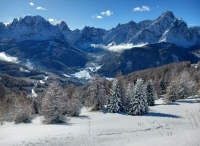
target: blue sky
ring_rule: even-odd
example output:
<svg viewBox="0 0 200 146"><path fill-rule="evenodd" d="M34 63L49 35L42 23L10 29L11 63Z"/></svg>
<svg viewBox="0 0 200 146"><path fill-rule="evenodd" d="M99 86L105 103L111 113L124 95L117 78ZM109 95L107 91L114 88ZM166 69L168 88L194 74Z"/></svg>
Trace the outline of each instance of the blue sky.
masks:
<svg viewBox="0 0 200 146"><path fill-rule="evenodd" d="M152 20L157 18L159 16L164 12L168 10L173 11L174 15L178 18L182 18L190 26L195 25L200 27L200 0L0 0L1 3L0 8L0 22L6 23L10 23L15 18L23 17L26 15L39 15L43 17L47 20L51 20L51 23L55 24L62 20L66 22L71 30L76 28L81 29L85 26L90 26L102 28L107 29L114 27L118 24L121 23L121 24L129 22L131 20L137 22L148 19Z"/></svg>

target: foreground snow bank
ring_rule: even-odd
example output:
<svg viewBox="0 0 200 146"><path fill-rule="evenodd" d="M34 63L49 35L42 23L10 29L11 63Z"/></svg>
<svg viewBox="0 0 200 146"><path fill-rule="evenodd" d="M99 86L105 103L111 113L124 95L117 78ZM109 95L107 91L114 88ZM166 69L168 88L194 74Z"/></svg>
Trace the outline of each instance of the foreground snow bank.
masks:
<svg viewBox="0 0 200 146"><path fill-rule="evenodd" d="M108 146L106 145L120 146L145 145L154 146L158 144L162 146L196 146L200 145L200 103L195 103L193 97L185 100L181 100L177 102L165 105L162 99L156 101L156 106L150 108L150 112L143 116L129 116L121 114L115 114L99 112L90 112L85 108L83 108L80 117L72 118L69 125L42 125L39 117L30 124L22 124L16 125L12 123L5 123L5 125L0 126L0 145L5 146L11 145L12 146L49 146L56 145L60 146L64 145L71 146ZM195 114L195 118L199 126L195 125L195 120L190 119L190 115L186 113L191 113Z"/></svg>

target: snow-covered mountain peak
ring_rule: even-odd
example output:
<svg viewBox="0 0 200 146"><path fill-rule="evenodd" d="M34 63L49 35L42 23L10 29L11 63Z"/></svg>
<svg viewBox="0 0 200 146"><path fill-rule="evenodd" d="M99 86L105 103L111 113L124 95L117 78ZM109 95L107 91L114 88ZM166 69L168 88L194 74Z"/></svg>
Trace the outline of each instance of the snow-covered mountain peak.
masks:
<svg viewBox="0 0 200 146"><path fill-rule="evenodd" d="M20 17L19 19L14 18L12 23L8 24L8 27L24 26L32 26L40 24L49 24L49 22L47 21L42 17L38 15L36 16L25 16L24 18Z"/></svg>
<svg viewBox="0 0 200 146"><path fill-rule="evenodd" d="M46 27L52 25L42 17L38 15L36 16L26 16L23 18L20 17L19 19L14 19L12 20L14 21L6 26L10 29L16 29L20 27L21 29L24 28L31 27L31 29L35 29L36 27L40 27L44 26Z"/></svg>
<svg viewBox="0 0 200 146"><path fill-rule="evenodd" d="M53 36L57 36L59 32L57 31L55 26L51 24L42 17L37 15L38 16L26 16L23 18L15 19L14 18L12 23L8 24L2 32L0 36L0 38L7 38L12 37L16 39L17 41L32 40L43 40L51 38Z"/></svg>
<svg viewBox="0 0 200 146"><path fill-rule="evenodd" d="M105 29L97 28L86 26L80 31L82 32L78 33L78 31L73 31L71 36L70 39L73 38L74 38L74 34L75 36L76 34L75 38L76 37L78 37L74 39L77 41L75 42L78 47L86 48L90 46L90 44L95 43L93 44L100 43L102 39L105 34L106 30Z"/></svg>
<svg viewBox="0 0 200 146"><path fill-rule="evenodd" d="M163 32L164 31L171 26L175 19L176 19L174 15L171 11L167 11L164 13L155 20L151 25L155 25L158 26L159 24L160 28L160 30L161 28Z"/></svg>
<svg viewBox="0 0 200 146"><path fill-rule="evenodd" d="M6 25L4 23L0 22L0 27L5 27Z"/></svg>
<svg viewBox="0 0 200 146"><path fill-rule="evenodd" d="M133 20L132 20L127 23L127 24L131 25L136 24Z"/></svg>
<svg viewBox="0 0 200 146"><path fill-rule="evenodd" d="M43 23L47 22L44 18L38 15L34 16L25 16L24 18L20 18L19 21L20 22L25 22L25 24L30 24Z"/></svg>
<svg viewBox="0 0 200 146"><path fill-rule="evenodd" d="M176 18L172 25L174 27L178 27L176 28L181 27L188 27L185 21L184 22L181 18L177 18L177 20Z"/></svg>
<svg viewBox="0 0 200 146"><path fill-rule="evenodd" d="M115 27L120 27L121 25L121 23L117 23L119 24Z"/></svg>
<svg viewBox="0 0 200 146"><path fill-rule="evenodd" d="M146 21L140 22L139 26L142 26L138 28L140 31L133 36L129 41L129 43L137 44L144 43L153 43L158 42L160 38L167 29L170 28L175 19L175 18L172 12L170 11L168 11L164 13L155 20L151 21Z"/></svg>
<svg viewBox="0 0 200 146"><path fill-rule="evenodd" d="M194 33L191 32L188 27L186 23L187 22L185 22L180 18L178 18L173 21L175 22L173 22L171 27L167 30L163 34L160 40L158 41L161 42L168 42L178 45L176 46L181 46L186 48L191 46L195 44L197 40L197 39L194 34Z"/></svg>
<svg viewBox="0 0 200 146"><path fill-rule="evenodd" d="M137 23L136 23L133 21L129 21L129 22L125 24L121 24L119 23L116 28L117 30L126 31L128 31L125 29L130 29L131 32L131 29L135 29L136 26L137 28Z"/></svg>
<svg viewBox="0 0 200 146"><path fill-rule="evenodd" d="M105 30L100 28L97 28L86 26L81 30L83 31L81 31L84 36L88 36L89 38L89 35L95 36L102 35L105 33Z"/></svg>
<svg viewBox="0 0 200 146"><path fill-rule="evenodd" d="M82 32L90 31L94 31L103 30L105 29L92 27L88 26L85 26L82 30Z"/></svg>
<svg viewBox="0 0 200 146"><path fill-rule="evenodd" d="M18 19L16 18L14 18L12 22L13 23L11 23L6 26L11 27L15 27L18 23Z"/></svg>
<svg viewBox="0 0 200 146"><path fill-rule="evenodd" d="M168 11L164 12L160 17L159 15L158 20L160 18L161 19L162 18L175 19L175 17L172 11Z"/></svg>
<svg viewBox="0 0 200 146"><path fill-rule="evenodd" d="M6 27L6 25L4 23L0 22L0 33L4 31Z"/></svg>
<svg viewBox="0 0 200 146"><path fill-rule="evenodd" d="M57 24L56 25L57 28L61 31L70 31L70 30L66 22L62 21Z"/></svg>

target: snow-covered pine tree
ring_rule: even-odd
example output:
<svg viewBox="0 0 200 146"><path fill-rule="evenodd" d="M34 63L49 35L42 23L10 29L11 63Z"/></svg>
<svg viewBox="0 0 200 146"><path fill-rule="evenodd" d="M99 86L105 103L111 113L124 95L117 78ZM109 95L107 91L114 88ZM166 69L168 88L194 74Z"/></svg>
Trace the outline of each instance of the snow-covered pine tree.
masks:
<svg viewBox="0 0 200 146"><path fill-rule="evenodd" d="M129 83L125 94L123 105L125 110L127 110L127 108L131 98L133 98L134 94L134 84L133 83Z"/></svg>
<svg viewBox="0 0 200 146"><path fill-rule="evenodd" d="M147 98L148 106L154 106L155 104L155 98L154 85L152 80L151 79L147 81L149 82L146 83L146 94Z"/></svg>
<svg viewBox="0 0 200 146"><path fill-rule="evenodd" d="M126 96L125 98L126 90L125 86L126 84L124 78L124 77L121 72L119 72L117 73L115 78L118 80L119 86L119 90L120 98L122 103L126 103L125 102L126 98L125 100Z"/></svg>
<svg viewBox="0 0 200 146"><path fill-rule="evenodd" d="M120 97L120 93L119 84L117 79L116 78L113 82L111 91L111 95L108 100L107 109L108 112L113 113L117 113L123 110L122 103Z"/></svg>
<svg viewBox="0 0 200 146"><path fill-rule="evenodd" d="M145 89L146 91L146 87L147 86L143 85L143 80L141 79L137 79L137 81L133 91L134 94L132 98L131 98L127 107L127 114L132 115L141 115L147 113L149 110L147 100L146 94Z"/></svg>

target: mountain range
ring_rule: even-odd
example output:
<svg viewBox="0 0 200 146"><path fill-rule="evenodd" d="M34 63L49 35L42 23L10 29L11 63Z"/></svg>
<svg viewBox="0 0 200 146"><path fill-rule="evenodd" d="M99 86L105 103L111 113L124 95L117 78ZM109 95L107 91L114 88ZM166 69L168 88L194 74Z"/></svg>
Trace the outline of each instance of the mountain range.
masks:
<svg viewBox="0 0 200 146"><path fill-rule="evenodd" d="M188 27L186 23L180 18L176 18L172 11L167 11L154 20L145 20L138 23L131 21L125 24L119 24L114 28L107 30L101 28L97 28L86 26L81 30L77 29L73 30L70 30L66 22L62 21L55 25L53 25L40 16L25 16L24 18L14 19L13 22L7 25L0 23L0 38L14 37L17 41L32 40L45 40L56 37L64 37L66 41L75 46L79 48L86 48L91 47L91 44L102 44L107 45L111 43L117 44L128 43L136 44L147 43L168 42L180 46L187 48L200 43L200 27Z"/></svg>
<svg viewBox="0 0 200 146"><path fill-rule="evenodd" d="M104 76L113 76L120 70L123 74L127 74L137 70L145 69L151 67L155 67L174 62L185 61L197 62L199 60L200 44L200 26L190 27L180 18L176 18L172 11L167 11L154 20L145 20L137 23L132 20L125 24L119 24L115 27L109 30L108 30L86 26L81 30L77 29L71 31L66 22L62 21L55 25L53 25L40 16L26 16L23 18L13 19L12 23L6 25L0 21L0 52L4 52L11 56L17 57L21 64L29 67L30 64L35 67L59 74L72 74L85 68L90 68L89 64L93 64L98 65L98 73ZM120 50L120 52L113 52L112 50L116 51ZM109 51L106 49L111 48ZM142 45L139 48L138 45Z"/></svg>

